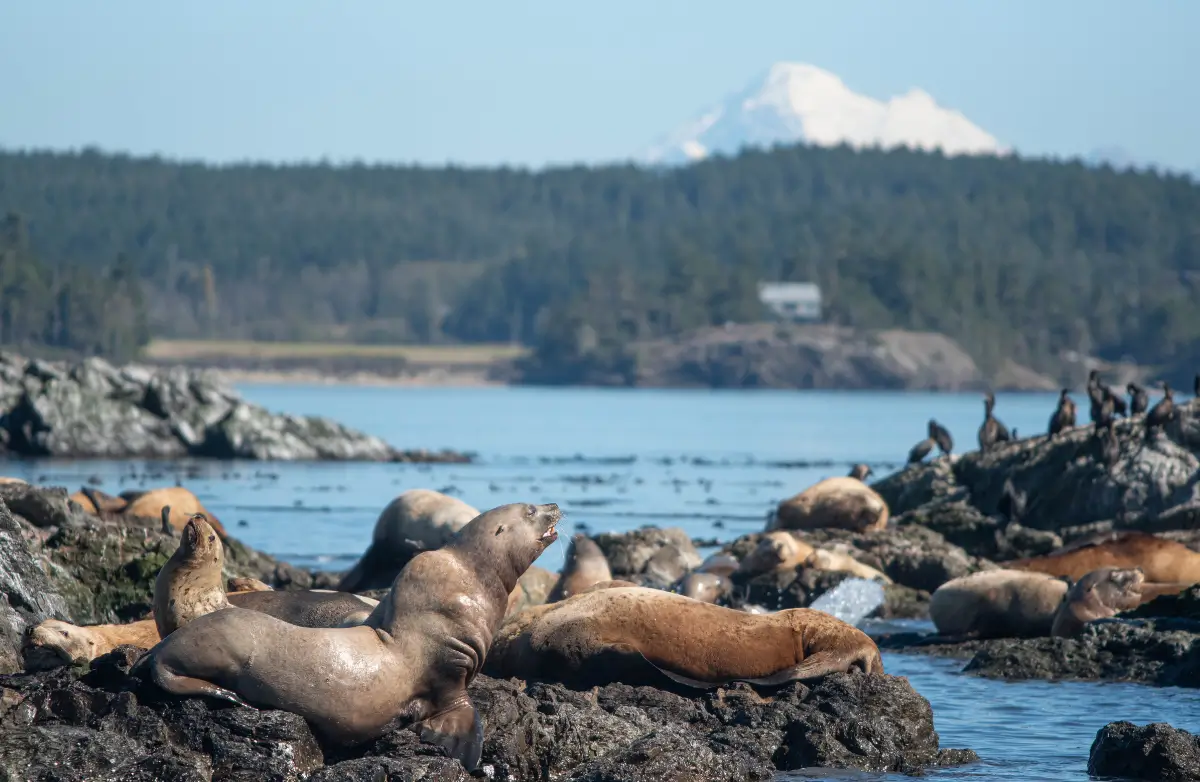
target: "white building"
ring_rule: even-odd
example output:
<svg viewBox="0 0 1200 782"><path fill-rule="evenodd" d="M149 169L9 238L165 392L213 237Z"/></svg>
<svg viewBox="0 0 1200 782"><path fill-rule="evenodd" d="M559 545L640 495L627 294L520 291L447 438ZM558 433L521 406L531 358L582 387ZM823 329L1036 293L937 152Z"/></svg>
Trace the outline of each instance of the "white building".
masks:
<svg viewBox="0 0 1200 782"><path fill-rule="evenodd" d="M798 321L819 321L821 317L821 295L819 286L811 283L774 282L759 284L758 288L760 300L774 316L785 320Z"/></svg>

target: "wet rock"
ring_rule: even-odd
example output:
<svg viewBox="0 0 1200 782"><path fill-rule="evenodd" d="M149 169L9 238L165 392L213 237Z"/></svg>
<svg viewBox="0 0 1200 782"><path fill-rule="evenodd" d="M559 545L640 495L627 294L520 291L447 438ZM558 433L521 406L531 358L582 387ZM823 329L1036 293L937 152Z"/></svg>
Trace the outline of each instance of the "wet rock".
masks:
<svg viewBox="0 0 1200 782"><path fill-rule="evenodd" d="M1190 780L1200 780L1200 737L1164 723L1154 723L1140 727L1126 721L1109 723L1098 732L1091 748L1088 763L1088 774L1095 776L1112 777L1159 782L1180 782Z"/></svg>
<svg viewBox="0 0 1200 782"><path fill-rule="evenodd" d="M579 692L557 685L477 677L468 690L485 723L483 763L494 779L656 780L769 780L779 771L814 766L902 772L975 761L974 752L940 749L929 704L902 677L837 673L808 686L796 683L764 694L744 685L685 695L650 688L612 685ZM323 748L302 718L282 711L248 709L201 698L176 698L126 676L139 651L124 647L95 660L86 675L67 669L0 677L6 701L20 704L0 712L0 773L23 779L170 779L293 780L466 780L465 771L440 748L424 745L409 729L393 729L375 741L356 748ZM69 768L71 776L54 776Z"/></svg>
<svg viewBox="0 0 1200 782"><path fill-rule="evenodd" d="M594 540L606 556L613 578L640 582L646 580L648 586L663 588L673 583L684 573L699 566L702 558L689 537L682 529L674 527L666 528L647 527L625 533L605 533L595 536Z"/></svg>
<svg viewBox="0 0 1200 782"><path fill-rule="evenodd" d="M66 601L54 588L29 550L20 523L0 499L0 673L10 673L20 670L22 666L20 650L27 628L49 618L67 619L69 615Z"/></svg>
<svg viewBox="0 0 1200 782"><path fill-rule="evenodd" d="M958 641L933 635L905 634L883 635L874 638L881 650L932 654L938 656L970 658L962 671L987 677L1011 680L1088 680L1127 681L1162 686L1200 687L1200 623L1164 619L1135 621L1103 620L1089 623L1080 635L1072 638L1020 638Z"/></svg>
<svg viewBox="0 0 1200 782"><path fill-rule="evenodd" d="M172 458L186 456L231 459L396 461L469 461L467 454L398 451L383 441L320 417L278 415L243 400L214 373L177 368L162 369L136 365L117 368L96 357L71 364L29 360L10 354L0 354L0 449L23 455L83 458Z"/></svg>

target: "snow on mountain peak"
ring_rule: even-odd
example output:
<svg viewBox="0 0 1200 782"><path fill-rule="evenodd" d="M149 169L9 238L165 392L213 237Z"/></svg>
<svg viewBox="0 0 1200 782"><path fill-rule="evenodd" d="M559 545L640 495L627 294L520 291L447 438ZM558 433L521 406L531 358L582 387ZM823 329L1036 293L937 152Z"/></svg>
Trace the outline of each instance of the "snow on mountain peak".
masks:
<svg viewBox="0 0 1200 782"><path fill-rule="evenodd" d="M819 146L833 146L844 143L857 148L873 146L888 148L903 146L927 150L939 148L946 154L1003 154L1008 151L997 139L972 123L958 111L942 108L930 94L917 88L883 101L851 91L836 74L806 63L778 62L743 90L676 129L637 157L646 163L677 163L698 160L716 152L734 154L744 147L762 147L780 143L804 142Z"/></svg>

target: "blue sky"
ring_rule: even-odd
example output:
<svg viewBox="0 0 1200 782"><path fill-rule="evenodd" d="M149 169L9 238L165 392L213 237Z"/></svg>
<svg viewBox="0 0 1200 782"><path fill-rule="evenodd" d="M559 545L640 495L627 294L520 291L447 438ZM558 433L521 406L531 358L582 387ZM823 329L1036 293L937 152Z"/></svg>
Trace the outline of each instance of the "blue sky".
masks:
<svg viewBox="0 0 1200 782"><path fill-rule="evenodd" d="M6 5L0 27L1 147L65 148L93 144L103 148L218 161L319 159L468 164L594 162L628 157L700 110L743 86L777 60L806 61L832 71L857 91L883 99L916 85L1025 154L1073 155L1113 146L1164 165L1200 169L1200 0L953 0L861 1L549 0L406 2L399 0L209 0L184 4L142 0L0 0Z"/></svg>

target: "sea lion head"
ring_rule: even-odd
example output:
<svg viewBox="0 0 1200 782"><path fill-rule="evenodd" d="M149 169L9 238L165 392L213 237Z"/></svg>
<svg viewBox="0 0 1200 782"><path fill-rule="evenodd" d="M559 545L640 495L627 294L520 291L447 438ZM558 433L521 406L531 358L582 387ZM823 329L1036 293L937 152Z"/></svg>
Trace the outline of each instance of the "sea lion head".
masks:
<svg viewBox="0 0 1200 782"><path fill-rule="evenodd" d="M1079 597L1089 600L1095 600L1114 613L1131 610L1140 604L1142 596L1142 586L1146 580L1141 568L1120 569L1116 568L1101 568L1083 576L1072 591Z"/></svg>
<svg viewBox="0 0 1200 782"><path fill-rule="evenodd" d="M197 513L192 515L184 526L181 537L180 546L184 558L194 561L223 561L223 549L216 531L209 523L204 514Z"/></svg>
<svg viewBox="0 0 1200 782"><path fill-rule="evenodd" d="M86 629L55 619L48 619L32 628L26 637L23 650L26 671L46 670L63 666L83 664L95 657L96 640Z"/></svg>
<svg viewBox="0 0 1200 782"><path fill-rule="evenodd" d="M852 467L849 477L857 478L858 480L865 481L873 472L872 468L865 464L857 464Z"/></svg>
<svg viewBox="0 0 1200 782"><path fill-rule="evenodd" d="M520 577L558 536L556 526L563 514L556 504L536 504L517 503L498 507L479 515L460 530L448 546L478 561L481 567L500 567L499 574L507 595L515 587Z"/></svg>

